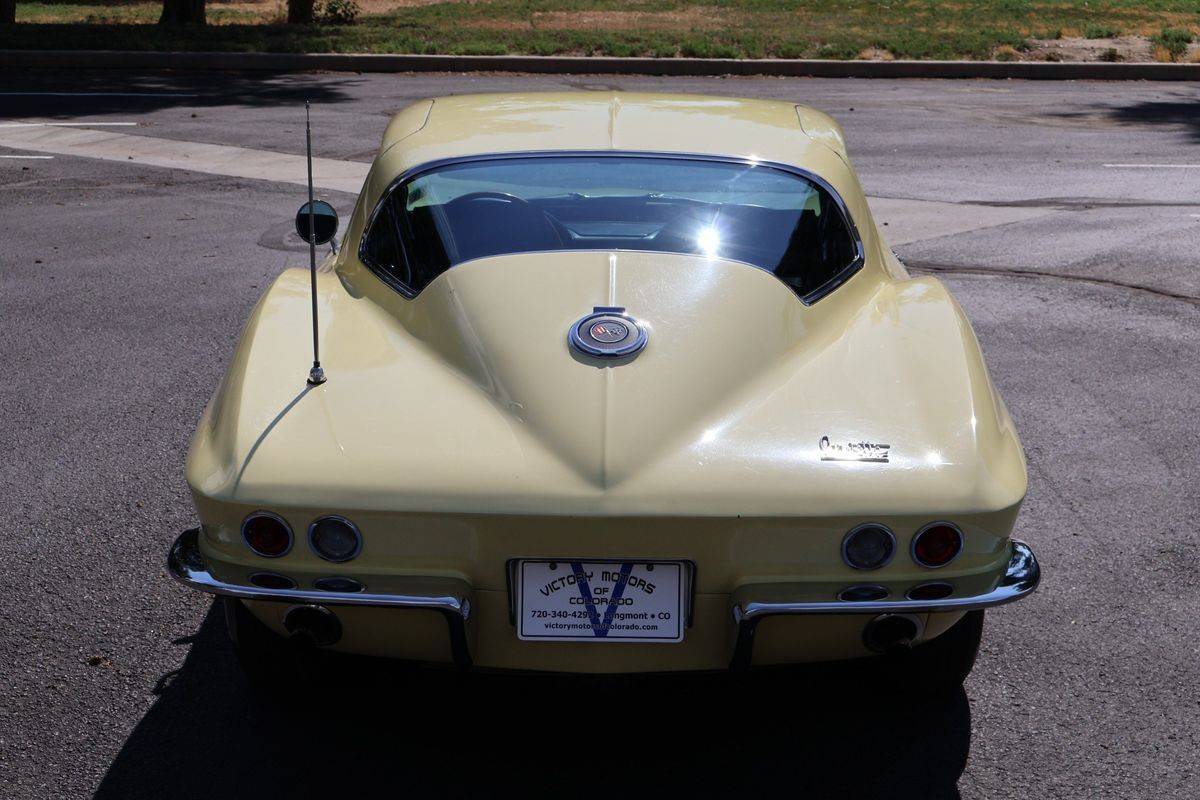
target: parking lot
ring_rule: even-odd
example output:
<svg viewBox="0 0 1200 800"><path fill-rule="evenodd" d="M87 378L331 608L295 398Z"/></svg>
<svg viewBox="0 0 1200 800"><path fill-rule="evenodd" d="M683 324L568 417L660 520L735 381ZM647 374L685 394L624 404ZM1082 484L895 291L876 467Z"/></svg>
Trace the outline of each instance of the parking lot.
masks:
<svg viewBox="0 0 1200 800"><path fill-rule="evenodd" d="M1189 798L1200 775L1200 587L1200 498L1200 87L1187 84L419 75L46 74L0 76L0 452L0 778L4 797L206 797L357 794L367 783L417 797L637 793L738 796L881 797ZM912 271L937 273L964 305L1023 439L1031 488L1015 534L1035 547L1045 572L1040 592L1025 602L989 613L983 651L965 692L935 703L857 690L855 682L819 669L742 684L719 679L577 680L458 675L359 661L283 709L253 703L234 662L219 609L169 580L163 567L167 546L194 518L182 472L188 438L224 370L246 315L276 273L308 262L290 221L305 192L294 172L303 148L303 100L311 97L319 183L344 216L390 114L417 98L449 93L572 88L660 90L781 98L814 105L838 118L882 229Z"/></svg>

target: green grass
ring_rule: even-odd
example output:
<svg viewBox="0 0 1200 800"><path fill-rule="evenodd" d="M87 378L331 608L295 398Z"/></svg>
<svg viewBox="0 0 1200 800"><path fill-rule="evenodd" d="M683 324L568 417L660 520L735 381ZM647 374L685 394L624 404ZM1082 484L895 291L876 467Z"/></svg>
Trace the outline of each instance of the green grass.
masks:
<svg viewBox="0 0 1200 800"><path fill-rule="evenodd" d="M1111 26L1100 24L1091 23L1084 27L1083 34L1084 38L1091 39L1095 39L1114 38L1120 35L1119 31Z"/></svg>
<svg viewBox="0 0 1200 800"><path fill-rule="evenodd" d="M899 59L991 58L998 48L1026 49L1028 40L1052 33L1065 36L1106 36L1116 33L1166 36L1166 30L1200 33L1199 0L785 0L482 0L474 3L450 2L373 11L369 5L355 25L295 27L277 24L282 4L268 1L256 5L209 2L207 27L171 30L155 26L161 7L157 2L75 2L19 2L16 27L0 28L0 48L32 48L300 52L339 52L730 57L793 57L852 59L867 49L886 50ZM1179 33L1163 43L1178 50Z"/></svg>
<svg viewBox="0 0 1200 800"><path fill-rule="evenodd" d="M1172 61L1177 61L1187 52L1188 46L1194 39L1192 33L1188 30L1176 28L1166 28L1159 33L1151 37L1151 41L1155 46L1164 50Z"/></svg>

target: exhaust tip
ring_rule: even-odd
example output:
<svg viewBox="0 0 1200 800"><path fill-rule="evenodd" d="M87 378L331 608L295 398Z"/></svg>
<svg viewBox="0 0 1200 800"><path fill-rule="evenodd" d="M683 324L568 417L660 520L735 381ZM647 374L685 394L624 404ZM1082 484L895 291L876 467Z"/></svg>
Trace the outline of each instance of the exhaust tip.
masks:
<svg viewBox="0 0 1200 800"><path fill-rule="evenodd" d="M921 626L917 617L913 615L885 614L874 618L864 627L863 640L866 647L875 653L887 653L908 652L921 633Z"/></svg>
<svg viewBox="0 0 1200 800"><path fill-rule="evenodd" d="M294 641L314 646L327 646L337 643L342 635L342 626L337 616L326 607L317 605L306 605L292 608L287 613L284 619L284 626Z"/></svg>

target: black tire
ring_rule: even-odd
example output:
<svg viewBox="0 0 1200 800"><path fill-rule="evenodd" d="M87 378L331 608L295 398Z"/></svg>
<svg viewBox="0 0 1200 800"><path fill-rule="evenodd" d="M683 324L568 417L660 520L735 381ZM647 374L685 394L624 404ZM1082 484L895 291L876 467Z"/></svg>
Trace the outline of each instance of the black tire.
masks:
<svg viewBox="0 0 1200 800"><path fill-rule="evenodd" d="M937 693L956 690L962 685L974 666L982 638L984 618L984 610L970 611L951 628L931 641L916 645L906 659L914 685L928 692Z"/></svg>

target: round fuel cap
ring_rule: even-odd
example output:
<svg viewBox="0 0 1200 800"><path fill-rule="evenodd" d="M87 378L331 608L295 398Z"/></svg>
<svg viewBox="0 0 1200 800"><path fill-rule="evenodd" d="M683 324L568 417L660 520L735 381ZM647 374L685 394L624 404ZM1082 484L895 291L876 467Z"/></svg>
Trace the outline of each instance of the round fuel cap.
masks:
<svg viewBox="0 0 1200 800"><path fill-rule="evenodd" d="M569 332L569 342L572 348L588 356L603 358L619 358L634 355L644 347L647 341L646 331L634 318L626 313L624 308L612 307L595 307L593 312L574 323Z"/></svg>

